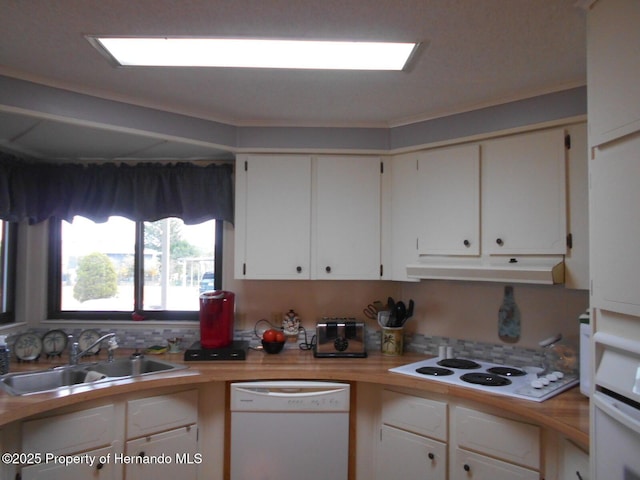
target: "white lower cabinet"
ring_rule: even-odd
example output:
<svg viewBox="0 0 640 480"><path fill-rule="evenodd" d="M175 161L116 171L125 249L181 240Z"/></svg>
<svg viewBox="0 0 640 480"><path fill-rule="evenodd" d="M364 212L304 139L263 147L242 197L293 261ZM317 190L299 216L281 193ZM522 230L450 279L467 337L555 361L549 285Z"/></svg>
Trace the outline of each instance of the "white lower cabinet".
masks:
<svg viewBox="0 0 640 480"><path fill-rule="evenodd" d="M589 454L585 451L566 439L562 439L560 446L560 472L558 478L560 480L588 480L591 478L590 471L590 461Z"/></svg>
<svg viewBox="0 0 640 480"><path fill-rule="evenodd" d="M456 405L452 410L452 458L450 480L467 480L471 478L475 480L539 479L541 462L541 430L538 426Z"/></svg>
<svg viewBox="0 0 640 480"><path fill-rule="evenodd" d="M94 403L92 407L75 410L70 407L42 417L26 421L19 425L21 440L21 450L23 454L33 454L31 464L21 466L20 473L22 480L50 479L110 479L182 478L181 480L195 480L198 476L198 466L202 461L198 443L198 391L194 390L171 392L144 397L118 399L110 403Z"/></svg>
<svg viewBox="0 0 640 480"><path fill-rule="evenodd" d="M405 389L392 390L385 389L381 392L380 429L379 439L376 449L376 478L380 480L395 478L429 480L540 480L544 475L542 471L542 431L540 427L490 409L482 410L476 409L473 403L447 399L442 396ZM573 469L578 460L571 456L565 456L566 469Z"/></svg>
<svg viewBox="0 0 640 480"><path fill-rule="evenodd" d="M126 456L133 461L125 465L125 479L130 480L144 480L152 478L166 478L197 479L197 466L200 462L198 450L197 425L192 425L128 441L126 445Z"/></svg>
<svg viewBox="0 0 640 480"><path fill-rule="evenodd" d="M22 452L33 455L32 461L38 463L21 467L21 479L120 479L122 479L122 467L115 462L115 455L122 451L123 419L123 409L114 404L107 404L24 422L22 426Z"/></svg>
<svg viewBox="0 0 640 480"><path fill-rule="evenodd" d="M402 478L406 480L413 479L444 480L447 478L447 447L446 443L437 441L386 425L382 425L379 455L378 478L387 479Z"/></svg>
<svg viewBox="0 0 640 480"><path fill-rule="evenodd" d="M453 458L451 468L450 480L539 480L540 476L539 472L518 466L513 464L458 448L453 449Z"/></svg>
<svg viewBox="0 0 640 480"><path fill-rule="evenodd" d="M198 395L196 389L182 392L135 399L127 402L127 439L125 452L126 458L130 460L125 466L125 479L132 480L154 478L178 478L188 480L197 478L197 467L201 459L198 453L197 421L198 417Z"/></svg>
<svg viewBox="0 0 640 480"><path fill-rule="evenodd" d="M21 480L28 480L42 479L51 480L86 480L90 479L115 480L122 478L122 470L121 466L116 464L114 460L116 452L112 446L100 449L87 451L81 453L77 453L72 457L84 460L80 463L67 465L61 461L65 458L60 456L61 462L49 462L22 468L21 473Z"/></svg>
<svg viewBox="0 0 640 480"><path fill-rule="evenodd" d="M383 390L380 439L377 457L377 479L393 478L439 480L447 480L447 403L426 398L389 390Z"/></svg>

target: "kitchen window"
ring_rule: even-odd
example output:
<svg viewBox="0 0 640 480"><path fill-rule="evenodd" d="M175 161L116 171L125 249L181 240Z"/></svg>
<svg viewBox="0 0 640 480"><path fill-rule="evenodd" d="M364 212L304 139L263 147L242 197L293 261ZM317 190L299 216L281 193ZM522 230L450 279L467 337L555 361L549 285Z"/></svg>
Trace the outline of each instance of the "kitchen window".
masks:
<svg viewBox="0 0 640 480"><path fill-rule="evenodd" d="M99 223L76 215L71 222L56 220L50 221L49 310L49 318L129 320L197 320L199 308L199 295L202 290L221 289L222 221L211 220L189 226L177 218L167 218L151 222L133 221L122 217L112 216L105 222Z"/></svg>
<svg viewBox="0 0 640 480"><path fill-rule="evenodd" d="M15 282L17 238L17 229L18 225L16 223L0 220L0 324L13 322L15 318L14 304L15 296Z"/></svg>

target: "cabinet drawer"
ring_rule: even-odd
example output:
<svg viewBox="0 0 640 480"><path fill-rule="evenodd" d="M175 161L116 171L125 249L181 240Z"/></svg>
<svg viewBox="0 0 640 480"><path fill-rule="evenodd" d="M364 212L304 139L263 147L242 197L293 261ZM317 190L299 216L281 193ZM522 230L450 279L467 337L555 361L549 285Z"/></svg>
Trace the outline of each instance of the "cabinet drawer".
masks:
<svg viewBox="0 0 640 480"><path fill-rule="evenodd" d="M427 478L433 480L446 480L447 452L447 444L391 427L382 425L381 438L378 460L377 478L384 479L400 478L409 479Z"/></svg>
<svg viewBox="0 0 640 480"><path fill-rule="evenodd" d="M388 425L443 441L447 441L448 432L447 425L447 407L446 403L387 390L383 390L382 422Z"/></svg>
<svg viewBox="0 0 640 480"><path fill-rule="evenodd" d="M538 472L521 467L460 449L455 449L453 453L454 457L450 467L450 480L456 480L539 480L540 476Z"/></svg>
<svg viewBox="0 0 640 480"><path fill-rule="evenodd" d="M117 423L115 417L115 405L105 405L76 412L25 422L22 426L22 444L24 452L64 454L69 454L93 449L111 444L116 438Z"/></svg>
<svg viewBox="0 0 640 480"><path fill-rule="evenodd" d="M195 480L197 476L198 465L203 460L198 451L197 430L196 424L126 442L126 454L131 457L149 457L158 460L147 464L143 462L137 463L132 463L125 465L125 478L129 480L166 479L172 478L184 480Z"/></svg>
<svg viewBox="0 0 640 480"><path fill-rule="evenodd" d="M114 462L115 452L113 446L101 449L87 452L88 458L93 459L93 464L86 462L68 465L51 463L44 463L23 468L22 467L20 479L24 480L59 480L82 479L118 480L122 478L122 466ZM110 461L103 463L99 463L100 457L107 457Z"/></svg>
<svg viewBox="0 0 640 480"><path fill-rule="evenodd" d="M197 390L188 391L127 401L127 438L133 438L196 423L197 419Z"/></svg>
<svg viewBox="0 0 640 480"><path fill-rule="evenodd" d="M489 455L504 460L535 469L539 469L540 463L540 427L480 412L462 407L455 407L455 439L457 446Z"/></svg>

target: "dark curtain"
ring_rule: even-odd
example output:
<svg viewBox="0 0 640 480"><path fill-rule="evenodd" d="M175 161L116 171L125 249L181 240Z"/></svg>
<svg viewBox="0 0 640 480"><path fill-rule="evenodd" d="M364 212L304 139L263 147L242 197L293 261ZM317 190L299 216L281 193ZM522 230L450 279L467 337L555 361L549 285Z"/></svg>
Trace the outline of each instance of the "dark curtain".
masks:
<svg viewBox="0 0 640 480"><path fill-rule="evenodd" d="M132 165L122 164L56 164L28 161L0 152L0 218L7 221L38 223L53 217L69 221L76 215L84 216L98 222L106 221L109 216L121 216L137 221L153 221L168 217L179 217L187 224L194 224L213 219L233 222L233 166L228 164L200 166L191 163L161 164L145 163Z"/></svg>

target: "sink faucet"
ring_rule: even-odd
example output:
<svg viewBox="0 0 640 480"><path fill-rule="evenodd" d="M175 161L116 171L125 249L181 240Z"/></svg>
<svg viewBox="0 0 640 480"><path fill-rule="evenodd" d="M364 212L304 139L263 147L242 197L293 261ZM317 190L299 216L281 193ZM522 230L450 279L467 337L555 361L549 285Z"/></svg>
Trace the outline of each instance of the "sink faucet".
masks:
<svg viewBox="0 0 640 480"><path fill-rule="evenodd" d="M73 335L69 335L69 341L70 345L69 352L69 365L77 365L79 359L85 355L104 340L109 339L107 351L108 355L107 362L112 362L114 358L113 351L118 348L117 338L115 337L116 333L108 333L99 338L84 350L79 353L79 343L73 339Z"/></svg>

